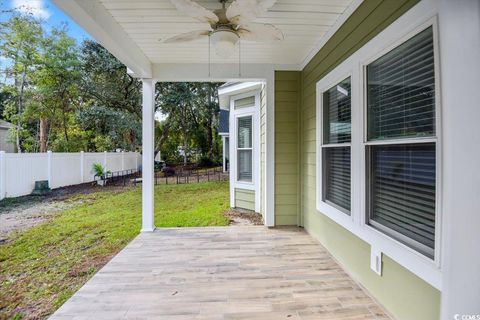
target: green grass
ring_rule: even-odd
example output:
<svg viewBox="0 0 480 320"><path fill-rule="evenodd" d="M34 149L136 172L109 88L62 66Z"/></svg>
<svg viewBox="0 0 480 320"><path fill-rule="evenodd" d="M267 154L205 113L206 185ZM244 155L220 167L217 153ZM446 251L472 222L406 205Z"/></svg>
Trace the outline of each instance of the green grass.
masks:
<svg viewBox="0 0 480 320"><path fill-rule="evenodd" d="M75 196L76 200L83 200L83 204L59 213L50 221L13 236L8 243L0 246L0 319L12 317L22 318L42 318L52 313L76 291L103 265L139 233L141 221L141 193L140 188L119 193L104 192ZM157 227L223 226L228 224L228 219L223 216L223 212L228 208L228 184L223 182L183 185L159 186L155 187L155 223Z"/></svg>

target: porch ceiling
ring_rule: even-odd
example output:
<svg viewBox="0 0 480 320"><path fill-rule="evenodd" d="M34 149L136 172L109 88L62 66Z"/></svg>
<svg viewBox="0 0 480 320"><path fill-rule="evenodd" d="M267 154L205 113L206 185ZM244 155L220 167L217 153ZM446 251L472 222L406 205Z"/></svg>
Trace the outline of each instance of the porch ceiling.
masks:
<svg viewBox="0 0 480 320"><path fill-rule="evenodd" d="M128 66L131 67L114 46L110 38L114 38L115 44L129 51L138 49L134 56L142 56L152 64L196 64L208 62L208 42L207 38L183 44L166 44L161 41L180 33L196 30L208 30L208 25L197 21L177 11L169 0L73 0L69 1L53 0L57 5L74 19L94 37ZM242 64L269 64L302 66L325 41L362 1L358 0L278 0L265 16L261 17L254 22L275 24L284 33L285 39L279 42L267 43L242 42ZM218 0L198 0L198 3L211 10L217 9L221 6ZM212 63L236 63L239 57L231 57L227 59L221 59L212 55ZM95 26L78 12L83 10L94 22ZM103 28L104 33L97 30Z"/></svg>

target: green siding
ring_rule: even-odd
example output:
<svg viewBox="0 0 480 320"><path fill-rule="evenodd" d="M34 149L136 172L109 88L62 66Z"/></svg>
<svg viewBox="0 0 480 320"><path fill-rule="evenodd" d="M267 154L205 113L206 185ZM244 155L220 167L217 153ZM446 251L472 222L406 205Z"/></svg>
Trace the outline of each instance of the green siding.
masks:
<svg viewBox="0 0 480 320"><path fill-rule="evenodd" d="M237 109L255 106L255 96L250 96L244 98L238 99L234 101L234 108Z"/></svg>
<svg viewBox="0 0 480 320"><path fill-rule="evenodd" d="M236 188L235 191L235 207L254 211L255 209L255 192L251 190L242 189Z"/></svg>
<svg viewBox="0 0 480 320"><path fill-rule="evenodd" d="M316 122L316 84L320 79L409 9L416 4L418 0L369 0L363 2L358 8L302 71L302 105L299 113L301 117L300 124L301 156L300 173L302 190L300 204L304 227L323 244L354 278L359 281L397 320L423 319L421 320L439 319L440 299L440 292L384 255L383 275L380 277L370 270L370 246L328 218L316 212L315 200ZM293 128L289 127L288 131L276 135L278 145L284 143L285 149L294 150L291 145L295 141ZM295 100L294 94L283 93L291 86L292 90L297 87L295 83L283 83L279 80L280 102ZM291 163L277 154L277 166ZM288 154L288 158L292 161L295 157ZM281 113L279 109L280 119L286 119ZM290 178L281 176L281 180ZM281 189L286 192L291 189Z"/></svg>
<svg viewBox="0 0 480 320"><path fill-rule="evenodd" d="M298 198L299 176L299 127L300 89L301 73L293 71L280 71L275 73L275 225L297 225L298 221L299 203Z"/></svg>

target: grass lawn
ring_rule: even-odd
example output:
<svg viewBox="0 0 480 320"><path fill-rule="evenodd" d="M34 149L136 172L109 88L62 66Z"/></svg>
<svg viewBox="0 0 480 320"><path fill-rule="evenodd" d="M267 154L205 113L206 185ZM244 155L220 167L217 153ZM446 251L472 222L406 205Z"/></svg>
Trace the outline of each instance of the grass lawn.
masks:
<svg viewBox="0 0 480 320"><path fill-rule="evenodd" d="M60 213L48 222L12 236L9 242L0 246L0 318L29 319L43 318L52 313L75 292L98 270L139 233L141 221L141 192L139 188L122 192L102 192L78 196L84 203ZM222 215L229 206L228 182L213 182L187 185L160 185L155 188L155 225L161 227L223 226L228 224L228 219Z"/></svg>

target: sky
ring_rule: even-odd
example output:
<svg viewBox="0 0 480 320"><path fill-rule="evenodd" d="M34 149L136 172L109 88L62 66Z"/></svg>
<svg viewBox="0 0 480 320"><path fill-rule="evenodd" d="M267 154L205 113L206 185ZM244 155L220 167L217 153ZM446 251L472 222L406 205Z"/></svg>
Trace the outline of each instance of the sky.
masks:
<svg viewBox="0 0 480 320"><path fill-rule="evenodd" d="M36 17L45 20L45 26L47 29L58 26L65 22L68 24L68 33L71 37L76 39L78 43L85 39L92 39L86 32L52 3L51 0L0 0L0 6L1 10L8 10L16 8L20 11L29 12Z"/></svg>

